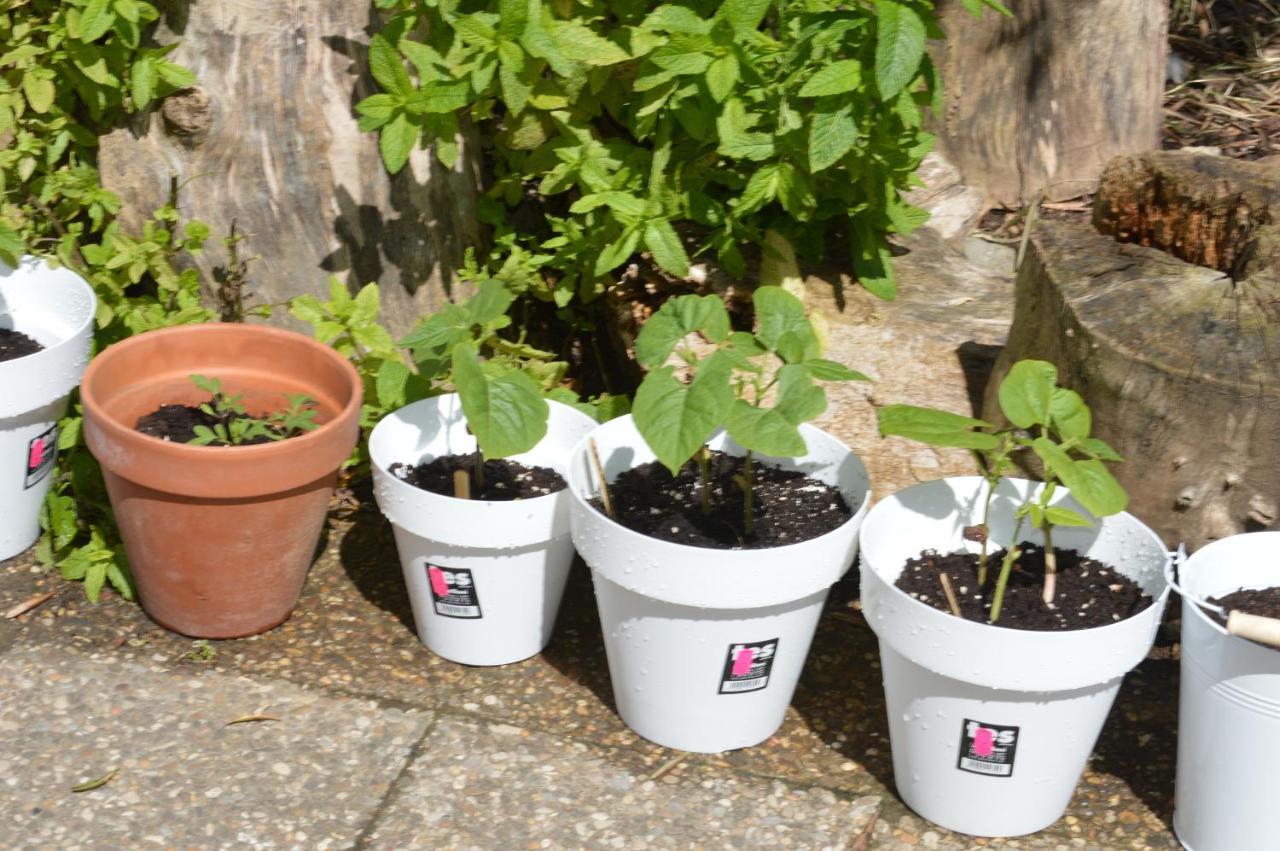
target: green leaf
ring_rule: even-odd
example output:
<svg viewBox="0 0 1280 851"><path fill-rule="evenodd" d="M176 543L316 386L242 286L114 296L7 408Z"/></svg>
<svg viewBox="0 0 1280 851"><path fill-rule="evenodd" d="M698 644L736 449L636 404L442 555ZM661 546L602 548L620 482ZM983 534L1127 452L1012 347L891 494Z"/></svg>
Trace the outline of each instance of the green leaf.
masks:
<svg viewBox="0 0 1280 851"><path fill-rule="evenodd" d="M134 109L140 109L148 105L154 96L156 80L156 68L154 62L147 58L140 58L134 62L130 72L130 91L134 104Z"/></svg>
<svg viewBox="0 0 1280 851"><path fill-rule="evenodd" d="M1075 511L1059 506L1049 506L1044 513L1044 517L1051 525L1060 526L1088 527L1093 525L1091 521Z"/></svg>
<svg viewBox="0 0 1280 851"><path fill-rule="evenodd" d="M155 63L160 77L164 82L173 88L179 90L189 88L195 85L197 81L195 74L182 66L163 60Z"/></svg>
<svg viewBox="0 0 1280 851"><path fill-rule="evenodd" d="M1072 459L1066 451L1046 438L1037 436L1032 442L1032 448L1045 465L1047 471L1061 481L1075 499L1091 513L1099 517L1109 516L1123 511L1127 504L1127 494L1101 461L1091 459L1079 461Z"/></svg>
<svg viewBox="0 0 1280 851"><path fill-rule="evenodd" d="M32 109L38 113L47 113L52 106L56 93L55 84L52 80L34 71L27 71L22 78L22 88L28 102Z"/></svg>
<svg viewBox="0 0 1280 851"><path fill-rule="evenodd" d="M707 70L706 81L708 89L715 101L722 102L728 98L739 79L740 70L738 61L735 55L731 53L714 60Z"/></svg>
<svg viewBox="0 0 1280 851"><path fill-rule="evenodd" d="M875 73L877 88L882 99L886 101L897 95L915 77L924 54L926 35L926 26L914 8L892 0L875 0L877 23L875 58Z"/></svg>
<svg viewBox="0 0 1280 851"><path fill-rule="evenodd" d="M803 361L803 365L813 378L820 381L871 381L869 377L836 361L820 358L814 358Z"/></svg>
<svg viewBox="0 0 1280 851"><path fill-rule="evenodd" d="M12 268L16 268L22 255L26 252L25 243L20 233L2 221L0 221L0 260Z"/></svg>
<svg viewBox="0 0 1280 851"><path fill-rule="evenodd" d="M1104 461L1122 462L1124 458L1107 443L1099 439L1086 437L1078 442L1079 448L1092 456Z"/></svg>
<svg viewBox="0 0 1280 851"><path fill-rule="evenodd" d="M384 89L395 94L408 95L414 91L413 84L404 66L399 53L383 35L374 35L370 42L369 53L369 67L374 78Z"/></svg>
<svg viewBox="0 0 1280 851"><path fill-rule="evenodd" d="M1052 393L1049 407L1052 426L1062 438L1075 438L1082 439L1088 437L1092 425L1091 412L1078 393L1065 388L1055 388Z"/></svg>
<svg viewBox="0 0 1280 851"><path fill-rule="evenodd" d="M80 40L86 42L95 41L107 33L116 19L112 0L89 0L80 14L79 33Z"/></svg>
<svg viewBox="0 0 1280 851"><path fill-rule="evenodd" d="M606 66L626 61L630 58L627 52L613 42L599 35L586 25L575 21L557 21L552 26L551 31L552 37L562 52L570 59L592 66Z"/></svg>
<svg viewBox="0 0 1280 851"><path fill-rule="evenodd" d="M1049 426L1051 413L1050 407L1057 378L1057 369L1053 364L1038 360L1023 360L1014 364L1000 386L998 396L1002 410L1011 423L1020 428L1026 429L1036 425Z"/></svg>
<svg viewBox="0 0 1280 851"><path fill-rule="evenodd" d="M385 167L390 174L396 174L403 169L417 141L420 127L405 113L399 113L381 129L379 136L379 148Z"/></svg>
<svg viewBox="0 0 1280 851"><path fill-rule="evenodd" d="M774 141L770 135L749 130L758 118L748 114L744 105L740 99L730 98L725 104L716 122L717 131L720 137L719 151L722 155L735 158L753 160L765 160L774 154Z"/></svg>
<svg viewBox="0 0 1280 851"><path fill-rule="evenodd" d="M640 25L643 30L688 34L707 34L710 30L713 23L700 17L693 10L683 6L664 4L653 10Z"/></svg>
<svg viewBox="0 0 1280 851"><path fill-rule="evenodd" d="M702 74L707 71L714 57L709 53L713 46L709 38L702 36L688 36L680 35L675 37L667 44L650 53L648 58L656 66L669 73L681 76Z"/></svg>
<svg viewBox="0 0 1280 851"><path fill-rule="evenodd" d="M672 367L662 367L648 372L636 393L633 408L635 425L660 462L674 475L722 423L734 401L733 391L729 382L732 362L719 351L700 363L692 383L686 385L676 378Z"/></svg>
<svg viewBox="0 0 1280 851"><path fill-rule="evenodd" d="M522 370L510 369L492 378L482 368L473 344L463 343L454 347L452 357L453 378L469 428L475 435L484 458L489 459L506 457L528 451L546 435L549 408L536 382Z"/></svg>
<svg viewBox="0 0 1280 851"><path fill-rule="evenodd" d="M86 598L92 603L96 604L99 600L101 592L106 580L107 562L99 560L94 560L89 565L84 577L84 590Z"/></svg>
<svg viewBox="0 0 1280 851"><path fill-rule="evenodd" d="M755 336L768 350L776 353L789 363L796 363L818 356L819 342L802 302L788 291L779 286L765 286L757 288L753 295L758 327Z"/></svg>
<svg viewBox="0 0 1280 851"><path fill-rule="evenodd" d="M862 223L858 223L852 228L851 249L854 271L859 283L872 294L885 300L893 300L897 293L891 262L892 254L887 242L882 234Z"/></svg>
<svg viewBox="0 0 1280 851"><path fill-rule="evenodd" d="M667 219L653 219L646 223L643 236L645 245L652 254L655 261L662 270L676 277L684 277L688 274L689 260L681 241Z"/></svg>
<svg viewBox="0 0 1280 851"><path fill-rule="evenodd" d="M416 114L436 114L453 113L469 104L471 100L471 90L469 82L463 81L425 82L421 88L404 97L405 108Z"/></svg>
<svg viewBox="0 0 1280 851"><path fill-rule="evenodd" d="M831 111L817 112L811 117L808 139L808 155L811 172L819 172L839 162L853 147L857 140L857 127L852 117L852 112L850 106L842 106Z"/></svg>
<svg viewBox="0 0 1280 851"><path fill-rule="evenodd" d="M375 379L375 392L379 405L389 410L403 406L406 400L405 395L407 384L412 373L406 365L401 362L393 360L387 360L380 365Z"/></svg>
<svg viewBox="0 0 1280 851"><path fill-rule="evenodd" d="M880 436L897 436L918 441L932 446L965 448L986 451L997 449L999 442L995 435L975 430L991 426L984 421L946 411L909 405L896 404L882 407L877 411Z"/></svg>
<svg viewBox="0 0 1280 851"><path fill-rule="evenodd" d="M740 35L752 32L758 29L765 15L772 4L772 0L722 0L716 13L716 18L728 21L736 34Z"/></svg>
<svg viewBox="0 0 1280 851"><path fill-rule="evenodd" d="M641 233L638 228L628 228L617 240L605 248L597 258L594 267L594 273L598 276L605 275L629 259L635 252L639 244Z"/></svg>
<svg viewBox="0 0 1280 851"><path fill-rule="evenodd" d="M763 207L775 199L778 192L780 163L771 163L761 167L754 172L734 205L734 212L740 216L756 211Z"/></svg>
<svg viewBox="0 0 1280 851"><path fill-rule="evenodd" d="M515 300L515 296L501 280L487 279L480 283L475 294L465 304L472 324L486 325L497 320L505 314Z"/></svg>
<svg viewBox="0 0 1280 851"><path fill-rule="evenodd" d="M687 294L668 299L645 323L636 338L635 346L637 363L649 370L664 364L679 341L692 333L700 333L712 343L720 343L730 334L730 319L722 300L716 295L702 296Z"/></svg>
<svg viewBox="0 0 1280 851"><path fill-rule="evenodd" d="M524 35L529 26L530 18L530 0L500 0L498 14L498 33L506 39L517 39ZM534 4L536 8L540 8L541 2Z"/></svg>
<svg viewBox="0 0 1280 851"><path fill-rule="evenodd" d="M817 97L843 94L857 89L861 82L861 62L851 59L834 62L819 69L800 89L799 95L805 97Z"/></svg>
<svg viewBox="0 0 1280 851"><path fill-rule="evenodd" d="M731 437L745 448L767 455L779 457L794 457L807 453L806 444L798 429L799 425L820 415L826 408L827 401L824 391L813 382L805 369L799 365L788 365L778 372L779 386L776 404L771 408L754 406L741 399L736 399L724 425Z"/></svg>

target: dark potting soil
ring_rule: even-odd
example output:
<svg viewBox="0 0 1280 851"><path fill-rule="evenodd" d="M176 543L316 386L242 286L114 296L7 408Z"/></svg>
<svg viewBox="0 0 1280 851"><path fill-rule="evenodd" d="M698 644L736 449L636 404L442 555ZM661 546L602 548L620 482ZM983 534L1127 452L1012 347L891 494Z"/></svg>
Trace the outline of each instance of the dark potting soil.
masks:
<svg viewBox="0 0 1280 851"><path fill-rule="evenodd" d="M1217 598L1211 598L1207 601L1229 611L1238 611L1257 616L1280 619L1280 587L1262 589L1241 589ZM1226 626L1226 618L1212 612L1206 612L1221 625Z"/></svg>
<svg viewBox="0 0 1280 851"><path fill-rule="evenodd" d="M566 488L566 482L560 474L550 468L528 465L506 459L492 459L484 462L485 488L477 490L473 477L471 498L488 501L508 501L541 497ZM389 468L391 474L421 489L445 496L454 496L454 472L464 470L472 477L478 453L442 456L416 465L396 463Z"/></svg>
<svg viewBox="0 0 1280 851"><path fill-rule="evenodd" d="M701 476L696 461L688 461L675 478L658 461L643 464L621 473L609 488L617 522L633 530L655 538L698 547L720 549L754 549L794 544L821 536L845 523L854 513L839 490L801 472L785 470L755 461L751 464L754 477L754 534L746 534L744 520L744 491L733 479L744 471L744 459L714 450L708 460L711 512L703 513ZM591 501L598 510L605 511L599 498Z"/></svg>
<svg viewBox="0 0 1280 851"><path fill-rule="evenodd" d="M1044 552L1042 547L1028 544L1012 569L1001 607L998 625L1005 628L1039 631L1075 630L1107 625L1137 614L1152 603L1151 597L1135 582L1102 563L1071 550L1057 549L1057 579L1054 603L1050 606L1043 603ZM1001 549L988 554L987 584L980 589L977 581L978 555L968 553L941 554L926 550L917 558L909 559L895 586L924 603L942 611L951 611L939 576L946 572L964 619L984 623L988 622L991 599L1005 550Z"/></svg>
<svg viewBox="0 0 1280 851"><path fill-rule="evenodd" d="M196 436L195 427L200 425L212 427L220 422L218 418L202 411L199 407L176 404L160 406L157 410L138 419L135 428L141 433L164 440L177 443L188 443ZM252 445L273 442L269 437L259 436L248 440L238 445ZM230 445L220 441L216 441L208 445L217 447ZM305 432L296 430L285 437L295 437Z"/></svg>
<svg viewBox="0 0 1280 851"><path fill-rule="evenodd" d="M15 359L36 353L44 349L42 345L30 337L20 332L8 329L0 329L0 361L5 361Z"/></svg>

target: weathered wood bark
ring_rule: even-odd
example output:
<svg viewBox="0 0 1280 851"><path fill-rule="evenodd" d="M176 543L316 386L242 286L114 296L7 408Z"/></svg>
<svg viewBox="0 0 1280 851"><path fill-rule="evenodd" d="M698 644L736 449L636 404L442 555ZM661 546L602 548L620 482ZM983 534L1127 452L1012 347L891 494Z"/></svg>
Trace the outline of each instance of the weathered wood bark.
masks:
<svg viewBox="0 0 1280 851"><path fill-rule="evenodd" d="M477 240L475 164L466 154L454 171L443 168L428 151L417 151L401 174L389 178L379 160L376 135L358 131L352 105L376 89L367 72L366 47L373 20L372 4L329 0L197 0L171 5L158 40L182 42L173 58L197 74L199 89L172 98L133 127L103 139L101 161L104 183L124 197L123 221L132 227L168 198L171 174L178 176L182 214L211 224L215 237L226 235L234 219L247 239L241 253L261 258L249 268L258 303L275 303L305 292L326 293L329 273L341 274L353 289L372 280L383 285L384 317L396 332L407 329L419 314L437 307L452 295L452 271L460 265L465 247ZM209 251L198 262L210 284L227 257L221 246L212 240Z"/></svg>
<svg viewBox="0 0 1280 851"><path fill-rule="evenodd" d="M1014 325L986 392L985 416L1000 418L995 389L1014 361L1032 356L1056 363L1063 383L1081 393L1094 411L1094 434L1112 444L1127 460L1114 468L1130 495L1130 510L1158 531L1171 546L1184 541L1191 547L1241 531L1280 527L1280 286L1274 264L1254 269L1247 279L1236 279L1217 269L1190 264L1158 248L1119 242L1086 223L1046 222L1037 227L1018 278ZM1140 222L1166 222L1149 230L1181 238L1233 230L1212 216L1241 209L1221 199L1257 186L1249 164L1195 162L1185 157L1147 161L1153 186L1182 185L1200 190L1196 195L1162 197L1159 188L1144 192L1126 178L1120 187L1104 188L1102 197L1111 199L1097 215L1131 236L1141 233ZM1181 244L1177 250L1195 257L1217 256L1227 265L1238 266L1245 248L1239 242L1214 248ZM1220 204L1204 205L1209 182L1193 178L1210 170L1219 175ZM1109 167L1108 174L1135 175L1141 164L1131 161ZM1172 226L1203 217L1195 227ZM1247 244L1253 229L1236 235ZM1280 203L1279 192L1268 203Z"/></svg>
<svg viewBox="0 0 1280 851"><path fill-rule="evenodd" d="M938 128L943 150L962 173L967 184L985 188L995 202L1015 205L1030 199L1042 187L1051 201L1091 192L1104 165L1111 157L1159 147L1166 62L1167 1L1161 0L1005 0L1013 19L988 11L976 19L957 3L949 3L942 22L948 38L940 50L947 103Z"/></svg>

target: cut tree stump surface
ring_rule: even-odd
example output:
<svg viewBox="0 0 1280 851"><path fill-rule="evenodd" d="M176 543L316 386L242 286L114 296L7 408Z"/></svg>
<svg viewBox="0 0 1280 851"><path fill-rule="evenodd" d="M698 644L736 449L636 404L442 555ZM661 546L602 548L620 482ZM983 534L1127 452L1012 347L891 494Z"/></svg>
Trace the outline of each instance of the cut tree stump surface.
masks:
<svg viewBox="0 0 1280 851"><path fill-rule="evenodd" d="M1271 208L1280 206L1280 181L1255 164L1200 155L1152 154L1111 164L1094 219L1127 241L1122 242L1084 222L1043 221L1034 231L1017 284L1017 306L1008 344L987 387L986 419L1000 418L995 388L1014 361L1032 356L1056 363L1063 383L1081 393L1094 412L1094 434L1112 444L1127 460L1113 469L1130 494L1130 511L1154 528L1171 548L1182 541L1193 547L1235 533L1276 527L1280 514L1280 286L1272 243ZM1187 263L1176 255L1190 257L1209 265Z"/></svg>

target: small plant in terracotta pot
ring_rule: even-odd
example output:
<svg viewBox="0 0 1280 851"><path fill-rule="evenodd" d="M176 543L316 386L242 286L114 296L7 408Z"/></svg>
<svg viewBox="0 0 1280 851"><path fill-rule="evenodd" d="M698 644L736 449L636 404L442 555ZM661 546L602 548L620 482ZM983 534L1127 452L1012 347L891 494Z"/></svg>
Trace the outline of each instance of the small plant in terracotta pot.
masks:
<svg viewBox="0 0 1280 851"><path fill-rule="evenodd" d="M176 327L141 334L106 348L89 366L82 389L87 444L101 464L143 609L162 626L198 638L231 638L264 632L285 620L296 605L326 514L338 471L358 440L362 387L354 367L333 349L297 333L261 326L212 324ZM176 439L145 431L175 407L191 409L209 419L190 418ZM216 377L202 388L191 381L192 375Z"/></svg>

